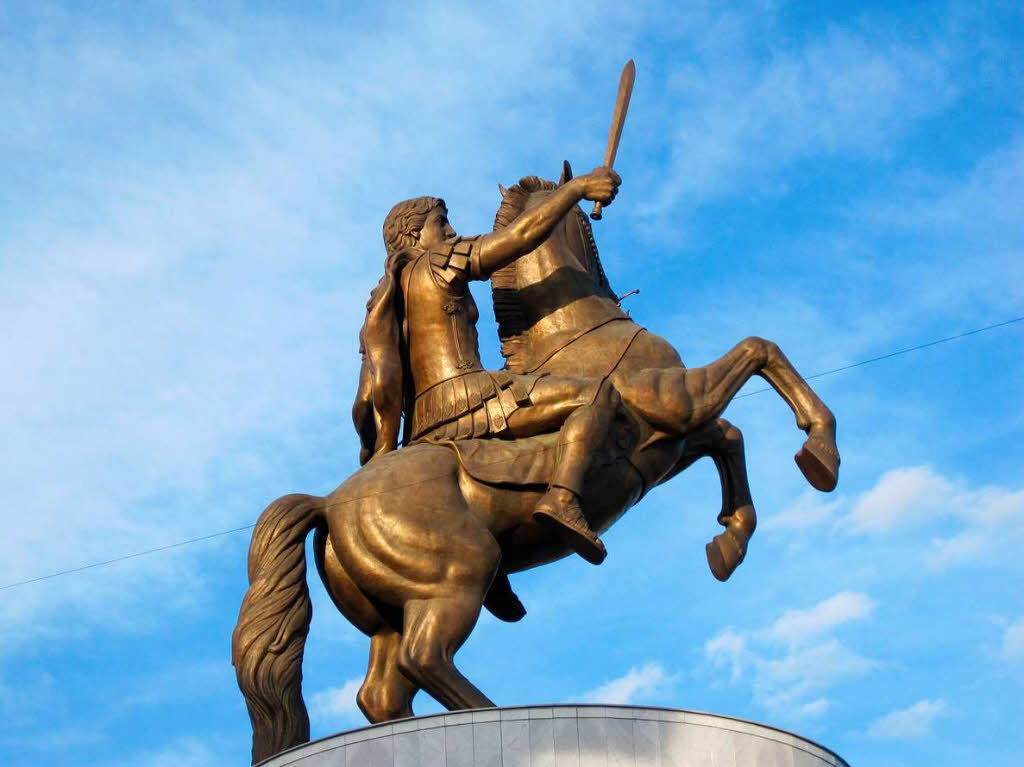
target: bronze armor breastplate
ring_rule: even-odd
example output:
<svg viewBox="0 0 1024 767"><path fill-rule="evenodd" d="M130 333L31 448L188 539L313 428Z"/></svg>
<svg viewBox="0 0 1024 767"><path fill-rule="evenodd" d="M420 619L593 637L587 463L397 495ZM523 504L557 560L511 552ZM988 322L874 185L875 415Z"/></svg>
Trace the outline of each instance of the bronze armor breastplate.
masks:
<svg viewBox="0 0 1024 767"><path fill-rule="evenodd" d="M475 325L480 315L471 294L464 282L449 285L432 268L430 254L425 253L406 266L402 275L405 314L404 333L409 353L409 362L416 395L441 382L474 370L482 370L478 349L478 340Z"/></svg>

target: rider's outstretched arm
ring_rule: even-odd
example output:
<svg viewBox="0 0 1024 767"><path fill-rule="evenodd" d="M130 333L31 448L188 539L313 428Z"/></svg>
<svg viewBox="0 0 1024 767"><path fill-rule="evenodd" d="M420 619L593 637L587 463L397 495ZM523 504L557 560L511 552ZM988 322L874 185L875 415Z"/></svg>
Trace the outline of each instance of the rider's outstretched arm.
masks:
<svg viewBox="0 0 1024 767"><path fill-rule="evenodd" d="M486 279L491 273L540 245L549 235L554 226L582 199L601 202L605 207L615 198L621 179L613 169L601 167L588 174L571 179L553 191L550 197L539 205L520 214L510 225L498 232L482 236L478 241L478 249L472 277L476 279Z"/></svg>

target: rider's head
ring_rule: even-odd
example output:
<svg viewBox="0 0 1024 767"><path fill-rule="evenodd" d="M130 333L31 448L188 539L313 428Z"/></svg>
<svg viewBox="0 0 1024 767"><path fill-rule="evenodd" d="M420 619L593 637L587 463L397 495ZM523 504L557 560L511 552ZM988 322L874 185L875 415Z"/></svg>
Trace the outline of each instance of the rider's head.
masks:
<svg viewBox="0 0 1024 767"><path fill-rule="evenodd" d="M439 227L442 238L453 235L447 221L447 210L444 200L436 197L419 197L397 203L386 216L383 227L383 237L388 255L390 256L402 250L418 244L428 247L437 243L432 242Z"/></svg>

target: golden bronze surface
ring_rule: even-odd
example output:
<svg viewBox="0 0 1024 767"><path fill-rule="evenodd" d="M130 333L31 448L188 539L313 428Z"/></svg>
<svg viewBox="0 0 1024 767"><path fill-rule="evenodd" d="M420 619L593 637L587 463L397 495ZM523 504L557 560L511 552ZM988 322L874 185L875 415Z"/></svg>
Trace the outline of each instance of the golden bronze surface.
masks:
<svg viewBox="0 0 1024 767"><path fill-rule="evenodd" d="M742 434L720 414L751 376L762 376L789 405L807 438L795 458L809 484L825 492L836 487L839 464L833 415L772 341L751 336L705 367L687 369L669 342L641 327L622 311L601 266L592 230L579 202L611 203L621 182L610 166L574 178L567 162L557 183L530 176L504 191L491 234L460 239L451 228L442 199L419 198L395 205L385 222L386 272L372 292L360 340L363 359L353 417L362 444L360 469L328 496L288 495L271 503L255 526L248 561L249 586L232 640L232 658L253 726L253 762L309 739L309 722L301 692L301 663L311 615L303 543L311 530L318 573L337 608L370 639L369 667L356 701L371 723L411 716L413 695L421 688L451 710L494 706L455 666L454 657L485 607L502 620L517 621L526 614L507 576L576 553L597 564L605 557L598 536L650 490L705 456L713 459L722 480L721 532L706 547L707 560L714 577L725 581L742 561L757 522L747 482ZM466 285L477 279L490 279L506 369L488 372L480 363L475 326L477 311Z"/></svg>

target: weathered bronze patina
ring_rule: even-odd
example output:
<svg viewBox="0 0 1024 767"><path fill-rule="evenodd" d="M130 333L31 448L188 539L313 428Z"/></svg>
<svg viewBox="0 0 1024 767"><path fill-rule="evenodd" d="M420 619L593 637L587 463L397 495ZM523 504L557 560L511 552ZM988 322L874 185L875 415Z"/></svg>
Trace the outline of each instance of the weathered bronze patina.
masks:
<svg viewBox="0 0 1024 767"><path fill-rule="evenodd" d="M362 468L327 497L293 494L272 502L256 524L249 553L249 585L233 637L232 658L252 721L254 762L309 739L309 723L301 692L301 661L311 615L303 540L313 530L317 571L337 608L370 639L369 666L356 702L372 723L412 715L411 699L421 688L452 710L495 705L455 668L454 657L485 607L502 620L517 621L525 614L507 575L576 553L597 564L605 552L597 537L650 490L706 455L714 461L722 480L721 531L706 547L713 576L725 581L743 559L756 522L746 476L742 435L720 414L750 376L763 376L790 406L807 437L795 460L810 484L823 492L835 488L839 466L834 417L772 341L748 337L710 365L688 370L668 342L638 325L620 308L601 266L592 230L579 201L613 202L619 177L606 166L574 179L567 163L558 183L527 176L504 192L492 234L457 238L439 198L418 198L395 205L385 222L386 272L372 293L360 339L363 362L353 415L362 445ZM506 370L486 371L479 360L475 327L477 311L466 283L490 278Z"/></svg>

